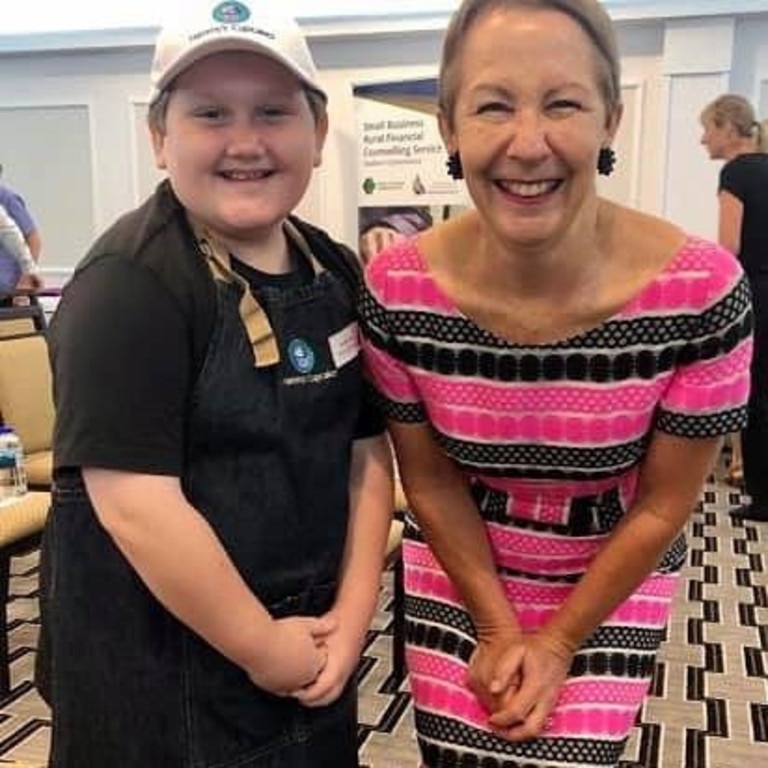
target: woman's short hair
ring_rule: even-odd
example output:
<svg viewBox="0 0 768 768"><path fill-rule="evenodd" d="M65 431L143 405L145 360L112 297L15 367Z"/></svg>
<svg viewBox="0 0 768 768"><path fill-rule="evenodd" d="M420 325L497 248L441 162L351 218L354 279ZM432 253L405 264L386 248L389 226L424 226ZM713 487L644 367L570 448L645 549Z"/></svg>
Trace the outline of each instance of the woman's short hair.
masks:
<svg viewBox="0 0 768 768"><path fill-rule="evenodd" d="M598 81L608 112L613 113L621 103L620 82L620 60L614 27L608 14L597 0L464 0L452 17L444 38L438 84L438 105L448 123L452 124L458 85L462 46L468 33L481 16L492 11L523 7L549 9L561 12L577 22L589 37L597 53Z"/></svg>

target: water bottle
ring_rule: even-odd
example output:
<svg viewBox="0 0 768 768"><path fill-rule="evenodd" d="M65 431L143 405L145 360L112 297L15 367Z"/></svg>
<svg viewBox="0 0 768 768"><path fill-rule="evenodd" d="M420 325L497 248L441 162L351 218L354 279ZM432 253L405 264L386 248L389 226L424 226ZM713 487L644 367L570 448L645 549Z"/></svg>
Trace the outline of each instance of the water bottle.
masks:
<svg viewBox="0 0 768 768"><path fill-rule="evenodd" d="M25 469L22 444L20 439L10 426L0 426L0 502L20 496L27 492L27 481Z"/></svg>

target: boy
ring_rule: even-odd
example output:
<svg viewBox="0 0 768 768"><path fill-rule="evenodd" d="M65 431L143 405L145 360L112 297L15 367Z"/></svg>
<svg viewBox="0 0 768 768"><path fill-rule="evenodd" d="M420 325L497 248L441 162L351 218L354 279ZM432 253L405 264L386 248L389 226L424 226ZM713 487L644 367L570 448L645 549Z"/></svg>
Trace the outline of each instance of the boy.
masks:
<svg viewBox="0 0 768 768"><path fill-rule="evenodd" d="M157 163L169 176L142 207L122 218L96 242L65 291L51 328L51 354L56 394L55 493L43 550L43 650L40 677L53 709L52 768L223 768L356 766L356 696L351 679L376 599L391 508L389 455L378 420L365 406L354 309L357 280L353 257L321 231L291 216L319 162L327 128L326 101L306 44L295 22L236 1L187 5L182 25L162 29L154 53L149 121Z"/></svg>

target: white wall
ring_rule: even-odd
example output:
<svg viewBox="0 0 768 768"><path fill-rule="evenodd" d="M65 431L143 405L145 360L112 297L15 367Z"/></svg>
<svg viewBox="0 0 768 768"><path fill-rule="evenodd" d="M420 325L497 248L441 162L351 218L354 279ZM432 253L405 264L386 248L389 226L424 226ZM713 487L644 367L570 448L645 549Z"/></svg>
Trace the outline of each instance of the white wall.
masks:
<svg viewBox="0 0 768 768"><path fill-rule="evenodd" d="M44 41L26 53L0 36L0 161L5 167L5 179L24 194L40 223L44 241L43 262L51 277L66 275L95 235L144 196L159 177L153 169L144 124L151 35L126 33L118 38L70 38ZM700 0L694 15L685 15L678 2L637 3L615 2L623 64L623 90L628 110L619 141L621 171L602 186L605 193L649 211L666 215L695 233L715 235L717 164L709 161L699 144L698 114L705 103L726 89L737 89L754 99L768 117L768 4L761 13L746 15L733 12L740 3ZM331 131L323 162L301 210L349 243L355 242L357 197L355 115L351 88L358 83L435 75L443 23L396 20L374 26L317 24L310 28L310 43L330 98ZM674 19L657 15L675 7Z"/></svg>

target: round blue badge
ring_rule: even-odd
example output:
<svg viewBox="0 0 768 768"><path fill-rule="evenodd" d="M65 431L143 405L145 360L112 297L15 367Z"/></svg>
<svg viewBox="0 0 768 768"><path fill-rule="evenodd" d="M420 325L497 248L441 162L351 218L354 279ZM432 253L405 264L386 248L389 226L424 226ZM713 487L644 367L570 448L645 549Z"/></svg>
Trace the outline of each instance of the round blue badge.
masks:
<svg viewBox="0 0 768 768"><path fill-rule="evenodd" d="M303 375L309 373L313 370L315 363L315 353L307 342L302 339L293 339L288 346L288 355L291 363L295 370Z"/></svg>
<svg viewBox="0 0 768 768"><path fill-rule="evenodd" d="M249 19L251 15L249 8L243 3L235 1L227 1L219 4L213 11L213 18L220 23L231 24L243 23Z"/></svg>

